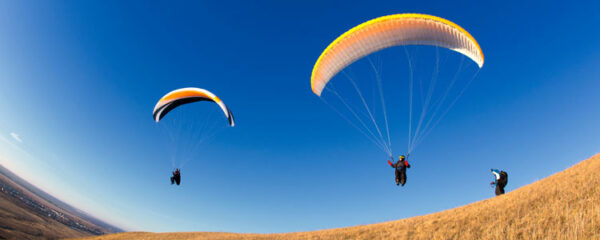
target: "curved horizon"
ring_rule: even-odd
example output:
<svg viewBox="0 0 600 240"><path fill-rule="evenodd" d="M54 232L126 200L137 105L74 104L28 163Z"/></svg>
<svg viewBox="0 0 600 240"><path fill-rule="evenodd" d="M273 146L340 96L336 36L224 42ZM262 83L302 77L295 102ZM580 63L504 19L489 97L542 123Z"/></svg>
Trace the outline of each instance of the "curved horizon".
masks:
<svg viewBox="0 0 600 240"><path fill-rule="evenodd" d="M544 4L484 2L470 5L450 2L291 2L209 2L177 3L154 1L139 3L110 0L77 2L0 2L0 112L0 164L60 200L95 217L129 231L180 232L189 230L270 233L306 231L358 225L429 214L489 198L495 194L487 185L492 178L489 168L506 169L511 178L506 190L510 192L597 153L600 140L598 97L600 69L596 66L600 55L600 31L589 31L600 24L596 11L600 3L568 3L551 1ZM389 120L389 151L396 157L407 152L409 121L409 72L415 71L415 100L427 99L420 91L438 72L441 84L449 84L455 72L476 77L466 90L450 93L460 97L436 126L410 155L407 185L396 187L393 169L387 165L388 155L310 90L311 70L324 48L342 33L359 24L376 17L413 11L445 18L468 30L485 51L486 65L478 73L475 64L447 49L423 46L390 48L376 53L346 68L346 75L377 89L376 75L381 73L388 113L374 116L378 121ZM150 119L150 112L163 94L182 87L199 87L216 93L235 114L235 128L218 129L204 141L193 132L211 126L200 120L179 129L178 142L170 141L168 128ZM195 120L210 116L210 111L223 114L218 107L200 102L172 111L164 120L175 115ZM172 170L182 168L181 186L169 185ZM338 76L340 90L354 90L344 76ZM361 103L359 97L347 94L347 99ZM380 105L372 104L373 109L381 111ZM378 92L365 89L365 94Z"/></svg>

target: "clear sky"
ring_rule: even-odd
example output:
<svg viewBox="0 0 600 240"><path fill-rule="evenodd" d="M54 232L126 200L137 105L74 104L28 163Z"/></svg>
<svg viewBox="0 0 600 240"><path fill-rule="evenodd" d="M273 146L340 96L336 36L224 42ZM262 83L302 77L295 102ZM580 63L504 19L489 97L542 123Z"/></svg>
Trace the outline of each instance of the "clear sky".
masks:
<svg viewBox="0 0 600 240"><path fill-rule="evenodd" d="M600 54L600 5L592 1L459 1L372 1L194 1L177 3L161 1L1 1L0 11L0 163L63 200L127 230L178 231L290 232L366 224L428 214L492 197L490 167L509 171L507 192L553 174L600 151L600 70L598 66ZM406 187L396 188L386 155L310 91L311 69L322 50L336 37L356 25L379 16L407 12L426 13L446 18L464 27L479 41L487 61L469 88L440 123L413 153ZM213 91L230 107L236 117L236 128L222 129L184 164L182 186L171 186L168 179L172 167L164 133L151 118L151 111L161 95L180 87L200 87ZM389 119L395 155L406 151L406 112L399 111ZM373 57L389 75L401 82L405 74L395 72L394 61L406 68L393 54L404 54L402 48L385 51ZM407 89L390 84L385 89L405 97ZM366 71L364 62L350 68L357 72ZM393 103L395 94L385 95ZM459 59L455 53L441 53Z"/></svg>

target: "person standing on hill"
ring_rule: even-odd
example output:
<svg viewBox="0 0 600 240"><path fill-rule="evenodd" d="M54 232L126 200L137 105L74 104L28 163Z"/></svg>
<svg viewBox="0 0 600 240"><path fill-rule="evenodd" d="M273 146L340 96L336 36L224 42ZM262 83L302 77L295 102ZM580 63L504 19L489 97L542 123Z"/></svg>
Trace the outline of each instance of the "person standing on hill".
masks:
<svg viewBox="0 0 600 240"><path fill-rule="evenodd" d="M392 167L395 168L395 175L396 185L400 185L404 186L406 182L407 177L406 174L406 169L410 167L404 155L400 155L402 156L399 156L399 160L395 163L392 162L392 159L388 160L388 164Z"/></svg>
<svg viewBox="0 0 600 240"><path fill-rule="evenodd" d="M500 195L505 193L504 188L507 185L508 177L506 172L501 170L495 169L491 169L491 171L495 178L495 181L491 182L490 185L494 185L496 186L495 191L496 196Z"/></svg>

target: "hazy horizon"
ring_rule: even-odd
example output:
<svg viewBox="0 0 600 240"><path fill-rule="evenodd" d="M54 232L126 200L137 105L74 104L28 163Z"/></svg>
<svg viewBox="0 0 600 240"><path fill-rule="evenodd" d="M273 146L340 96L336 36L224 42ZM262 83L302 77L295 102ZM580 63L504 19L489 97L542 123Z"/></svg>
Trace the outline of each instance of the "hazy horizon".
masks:
<svg viewBox="0 0 600 240"><path fill-rule="evenodd" d="M0 164L36 186L68 204L120 228L155 232L212 231L270 233L304 231L382 222L432 213L492 197L490 168L504 169L510 174L507 192L562 170L599 152L600 136L599 80L600 32L594 31L600 20L594 11L600 4L552 2L534 3L364 2L231 2L224 4L213 2L178 3L102 1L69 2L0 2L0 84L0 111ZM379 16L409 12L432 14L449 20L465 28L480 43L486 62L476 78L436 128L411 154L407 186L395 187L393 170L386 163L388 156L349 124L310 90L310 75L316 60L331 41L352 27ZM185 161L166 141L164 126L153 121L150 114L157 100L169 91L184 87L208 88L226 103L236 118L236 127L223 127L197 150L186 152ZM387 100L395 106L390 113L390 133L394 156L406 153L407 136L405 89L407 66L403 48L379 51L371 57L384 73ZM438 52L449 66L464 58L452 51L423 48L408 48L414 59ZM201 103L173 115L199 117L201 111L220 111L209 104ZM174 167L182 167L182 186L171 186L168 178ZM359 61L349 69L358 76L372 74L367 62ZM218 113L214 118L226 122ZM196 130L195 125L183 130Z"/></svg>

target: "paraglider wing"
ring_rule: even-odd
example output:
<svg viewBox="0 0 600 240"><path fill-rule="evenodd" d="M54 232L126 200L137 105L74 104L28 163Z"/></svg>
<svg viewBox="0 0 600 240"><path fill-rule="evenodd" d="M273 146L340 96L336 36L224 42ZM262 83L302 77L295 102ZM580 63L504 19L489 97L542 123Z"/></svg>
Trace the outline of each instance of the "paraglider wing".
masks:
<svg viewBox="0 0 600 240"><path fill-rule="evenodd" d="M319 97L330 79L347 66L365 56L388 47L407 45L432 45L447 48L463 54L471 59L481 68L484 62L483 54L479 45L473 37L465 30L459 26L445 19L425 14L397 14L377 18L361 24L351 29L334 40L322 53L315 64L311 78L311 88Z"/></svg>
<svg viewBox="0 0 600 240"><path fill-rule="evenodd" d="M231 112L223 102L216 96L210 92L204 89L196 88L182 88L170 92L163 96L158 102L155 106L153 113L153 117L156 122L158 122L168 113L172 110L182 105L194 102L201 101L209 101L217 103L223 111L229 122L229 124L232 128L234 125L234 120L233 116Z"/></svg>

